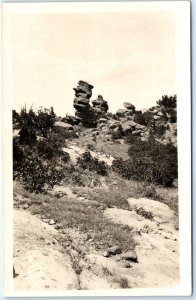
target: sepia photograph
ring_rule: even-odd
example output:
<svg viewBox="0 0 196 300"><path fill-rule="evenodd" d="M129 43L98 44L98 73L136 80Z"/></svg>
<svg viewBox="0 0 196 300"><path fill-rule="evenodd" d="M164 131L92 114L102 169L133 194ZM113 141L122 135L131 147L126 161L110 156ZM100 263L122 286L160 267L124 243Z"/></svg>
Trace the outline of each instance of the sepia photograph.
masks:
<svg viewBox="0 0 196 300"><path fill-rule="evenodd" d="M49 3L4 4L2 11L3 120L4 226L4 287L6 296L135 295L145 296L154 295L191 295L191 220L190 91L190 5L188 1L143 1L145 2Z"/></svg>

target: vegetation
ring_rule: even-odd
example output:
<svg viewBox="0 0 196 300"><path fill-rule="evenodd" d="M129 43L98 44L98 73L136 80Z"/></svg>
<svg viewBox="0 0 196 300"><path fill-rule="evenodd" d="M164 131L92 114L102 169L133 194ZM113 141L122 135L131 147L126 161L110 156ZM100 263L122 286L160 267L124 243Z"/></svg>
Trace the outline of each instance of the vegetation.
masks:
<svg viewBox="0 0 196 300"><path fill-rule="evenodd" d="M175 178L177 178L177 150L172 144L164 145L157 142L152 138L148 141L142 141L136 138L128 150L129 158L128 160L124 160L121 158L114 160L113 165L113 170L120 174L123 178L136 180L150 182L162 185L167 187L171 186Z"/></svg>
<svg viewBox="0 0 196 300"><path fill-rule="evenodd" d="M160 106L164 106L166 108L176 108L177 99L177 95L172 96L164 95L163 95L161 99L157 101L157 104Z"/></svg>
<svg viewBox="0 0 196 300"><path fill-rule="evenodd" d="M90 152L88 151L87 151L78 159L78 163L81 168L85 170L86 169L88 169L90 171L94 171L98 174L104 176L108 175L108 171L109 169L107 165L104 161L101 161L97 158L93 158Z"/></svg>

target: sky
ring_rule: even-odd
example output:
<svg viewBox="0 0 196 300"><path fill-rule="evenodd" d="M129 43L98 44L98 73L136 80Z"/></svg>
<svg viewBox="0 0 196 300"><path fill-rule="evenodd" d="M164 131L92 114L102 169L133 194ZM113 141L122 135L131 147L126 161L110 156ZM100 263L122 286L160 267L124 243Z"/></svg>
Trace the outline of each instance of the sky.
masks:
<svg viewBox="0 0 196 300"><path fill-rule="evenodd" d="M123 102L130 102L135 105L137 109L148 108L156 104L156 101L166 94L172 95L176 93L175 30L175 17L172 12L162 11L138 11L140 12L83 13L41 14L16 15L12 19L12 72L13 108L18 111L26 104L29 108L32 104L35 109L41 106L48 108L53 106L57 116L64 116L68 113L74 114L73 102L74 96L73 88L77 86L78 80L86 80L94 86L93 93L91 100L96 99L99 94L108 101L109 111L114 112L118 109L123 107Z"/></svg>

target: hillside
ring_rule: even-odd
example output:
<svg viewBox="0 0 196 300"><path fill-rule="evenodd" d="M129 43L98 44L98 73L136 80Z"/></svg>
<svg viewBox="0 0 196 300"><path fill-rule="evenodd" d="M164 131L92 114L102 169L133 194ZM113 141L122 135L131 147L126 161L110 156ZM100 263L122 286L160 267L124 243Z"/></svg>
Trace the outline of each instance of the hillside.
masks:
<svg viewBox="0 0 196 300"><path fill-rule="evenodd" d="M177 141L176 96L163 96L156 106L140 112L128 101L114 114L110 113L107 101L100 95L90 103L93 86L86 82L80 81L75 89L75 96L73 104L76 111L75 116L57 117L53 109L40 108L38 111L23 109L19 112L13 111L14 208L15 212L14 235L14 264L17 275L14 279L16 290L41 289L90 289L135 288L174 286L179 283L178 203L177 180ZM40 284L35 285L34 279Z"/></svg>

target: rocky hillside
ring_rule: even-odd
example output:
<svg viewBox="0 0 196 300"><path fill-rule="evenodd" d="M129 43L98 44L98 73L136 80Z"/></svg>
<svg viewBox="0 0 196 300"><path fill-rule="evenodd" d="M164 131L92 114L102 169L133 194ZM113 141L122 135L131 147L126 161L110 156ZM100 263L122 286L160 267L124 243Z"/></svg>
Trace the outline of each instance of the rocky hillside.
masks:
<svg viewBox="0 0 196 300"><path fill-rule="evenodd" d="M116 114L112 114L108 112L109 107L107 101L99 94L96 100L92 100L92 106L90 100L92 93L93 86L83 81L79 81L77 88L74 88L75 94L74 102L75 116L67 116L64 118L58 118L63 123L55 123L59 126L65 127L64 123L74 126L69 128L77 131L77 125L83 125L88 128L96 128L97 131L93 130L94 134L101 135L103 139L112 140L124 139L131 136L139 138L143 141L147 140L152 136L159 142L165 144L171 143L177 147L177 125L176 96L163 96L161 100L157 101L157 105L151 108L138 111L133 104L126 102L123 103L124 107L117 110Z"/></svg>
<svg viewBox="0 0 196 300"><path fill-rule="evenodd" d="M178 205L177 180L178 176L176 138L176 97L163 96L156 106L144 111L137 111L133 104L127 102L114 114L110 113L107 101L100 95L96 99L91 101L93 85L80 80L75 90L75 97L73 103L75 110L75 116L57 117L53 109L40 108L36 111L23 108L19 113L13 110L13 167L14 189L14 282L16 290L103 289L118 288L173 287L179 283Z"/></svg>

